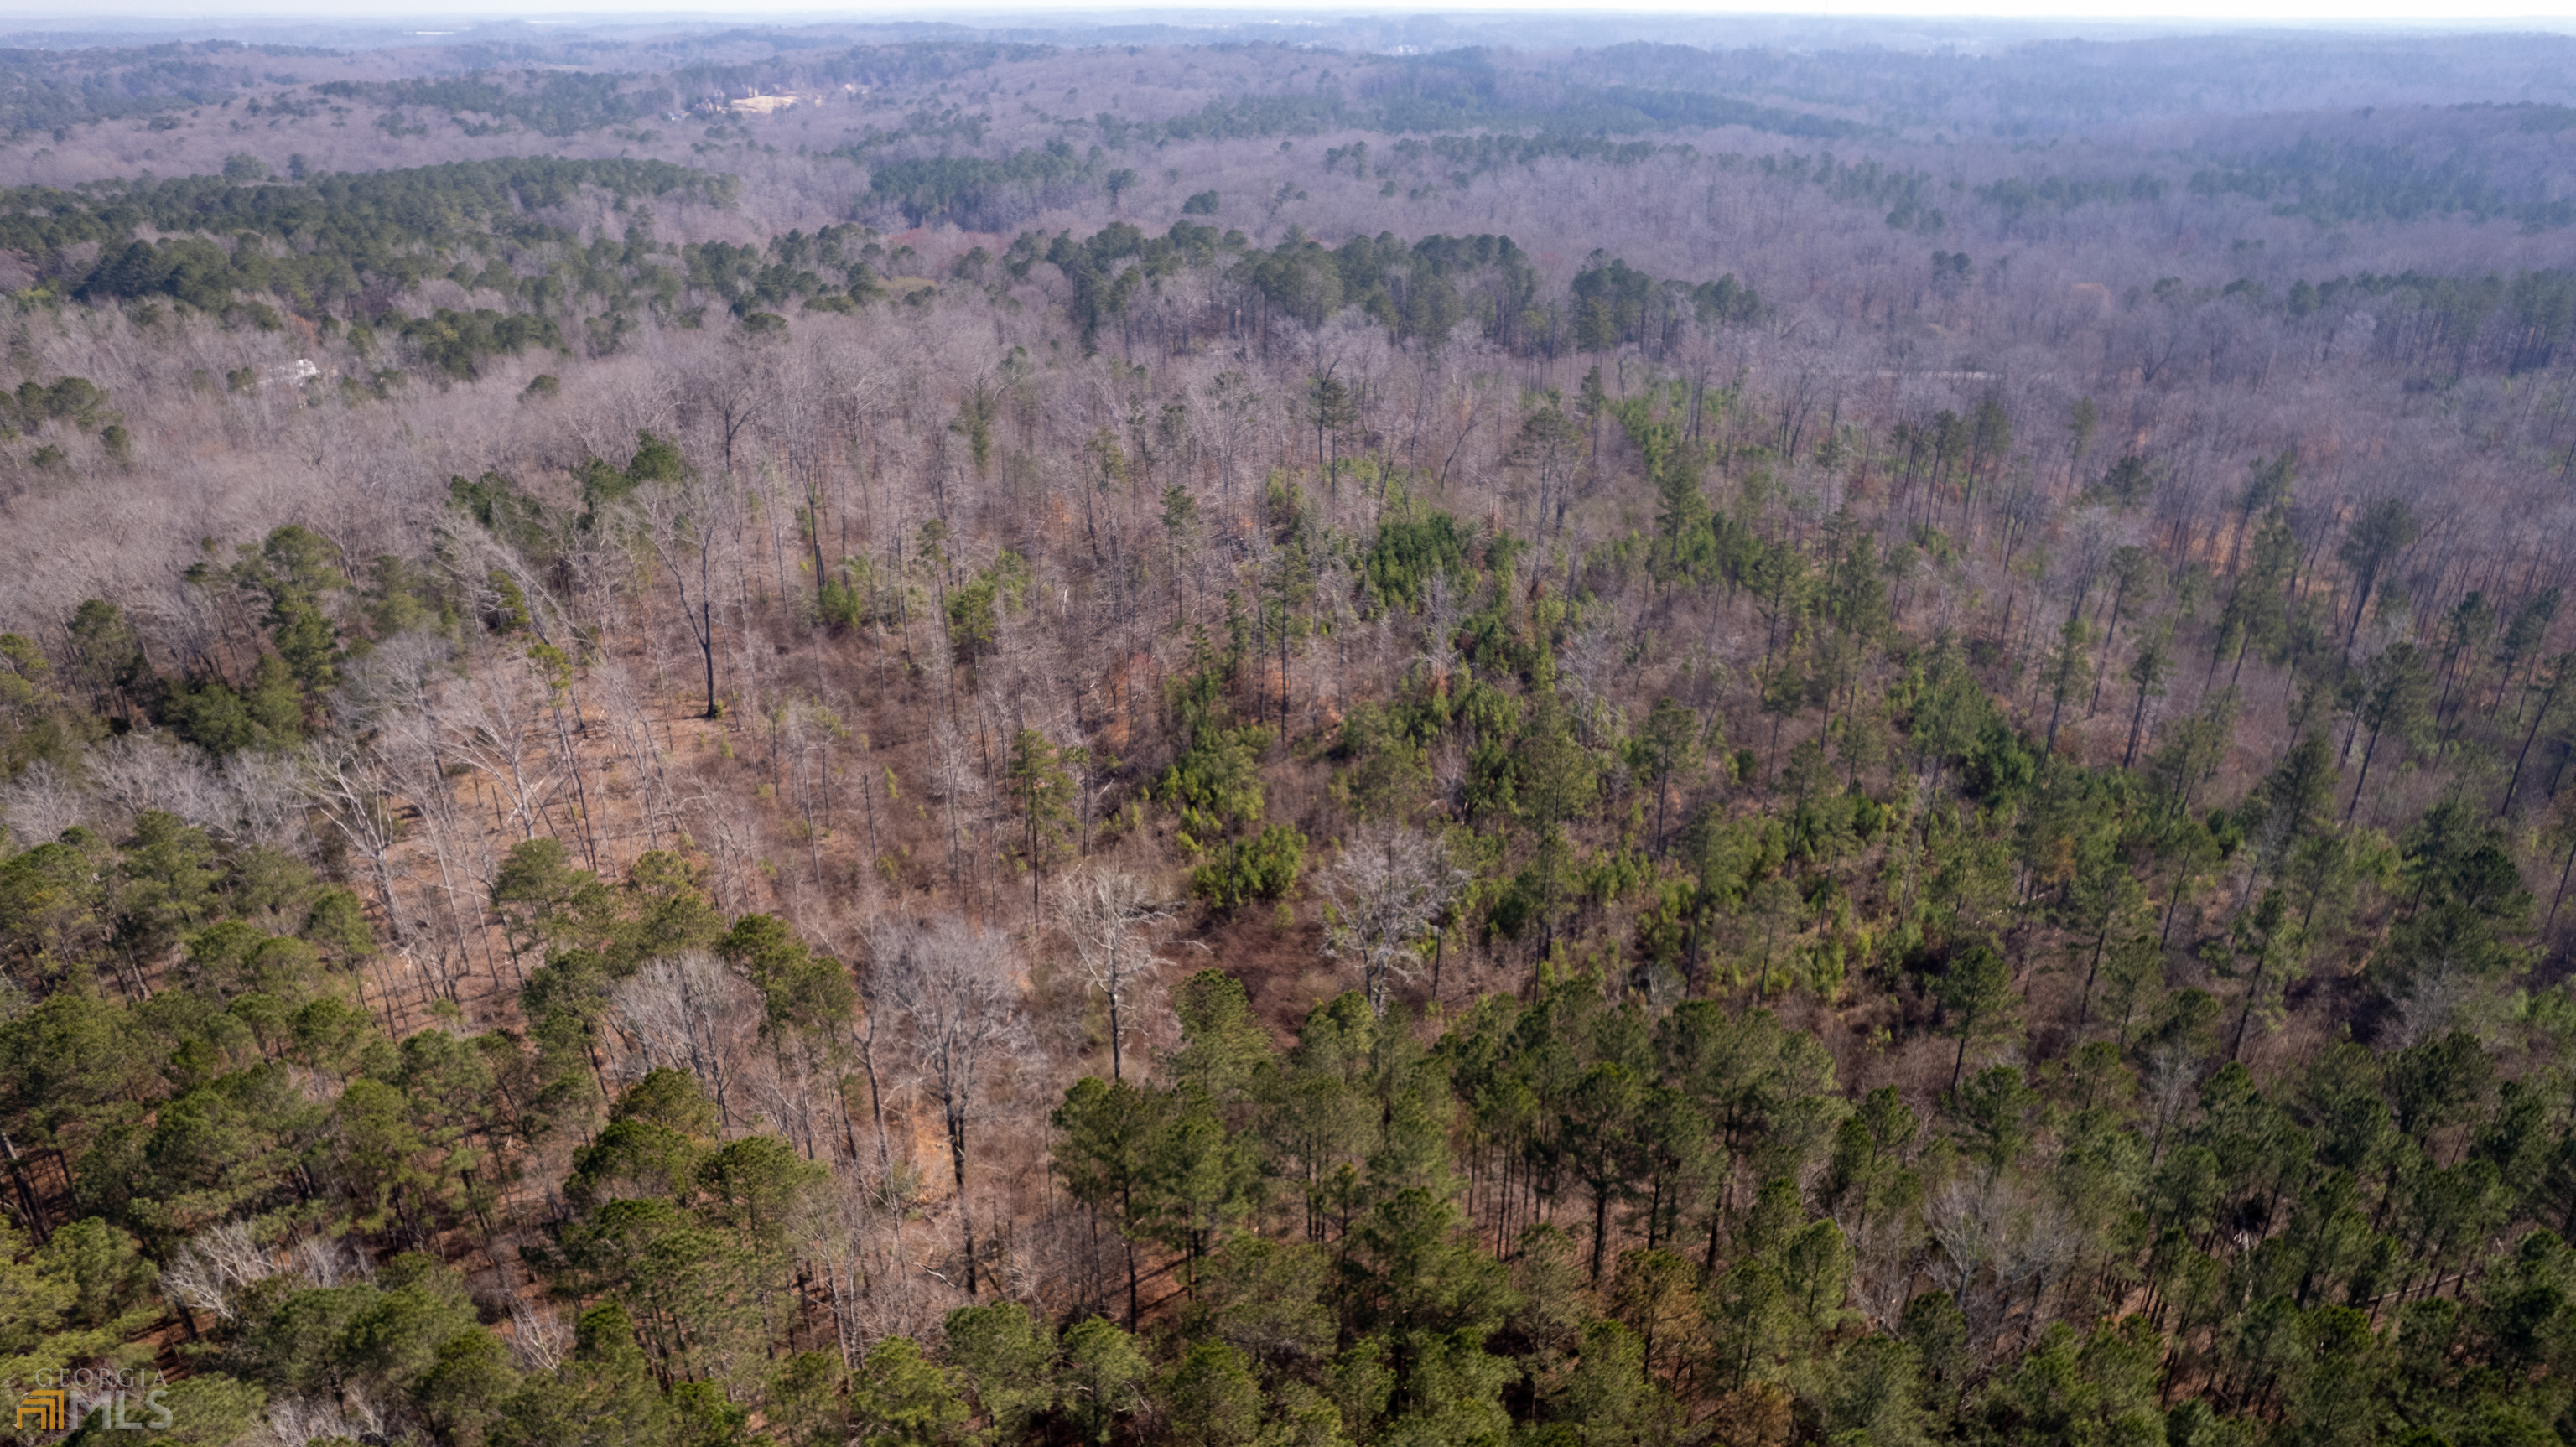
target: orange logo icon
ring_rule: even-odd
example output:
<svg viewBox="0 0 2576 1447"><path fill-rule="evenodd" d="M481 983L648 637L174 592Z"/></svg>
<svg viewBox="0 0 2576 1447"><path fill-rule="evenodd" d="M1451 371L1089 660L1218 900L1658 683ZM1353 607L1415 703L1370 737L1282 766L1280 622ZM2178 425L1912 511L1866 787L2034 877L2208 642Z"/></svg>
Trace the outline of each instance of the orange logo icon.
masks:
<svg viewBox="0 0 2576 1447"><path fill-rule="evenodd" d="M31 1426L38 1430L64 1430L67 1425L67 1393L61 1388L46 1388L30 1391L17 1403L14 1426L21 1429Z"/></svg>

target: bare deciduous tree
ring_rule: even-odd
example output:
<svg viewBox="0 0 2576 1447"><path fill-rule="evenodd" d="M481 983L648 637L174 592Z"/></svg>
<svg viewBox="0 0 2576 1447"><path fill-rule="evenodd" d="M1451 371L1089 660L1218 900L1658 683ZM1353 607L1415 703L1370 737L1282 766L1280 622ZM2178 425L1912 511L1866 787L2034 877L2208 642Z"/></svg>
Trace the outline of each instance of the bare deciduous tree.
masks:
<svg viewBox="0 0 2576 1447"><path fill-rule="evenodd" d="M1382 1017L1392 988L1418 974L1420 961L1415 945L1433 932L1433 925L1471 876L1451 862L1442 843L1419 830L1401 825L1382 824L1364 827L1345 844L1340 858L1320 876L1320 887L1335 904L1336 917L1326 933L1326 953L1359 969L1372 1012Z"/></svg>
<svg viewBox="0 0 2576 1447"><path fill-rule="evenodd" d="M254 1239L247 1224L236 1220L210 1227L176 1249L159 1276L161 1293L189 1311L206 1313L226 1322L235 1319L237 1297L242 1289L276 1274L276 1264Z"/></svg>
<svg viewBox="0 0 2576 1447"><path fill-rule="evenodd" d="M38 759L29 765L0 792L0 827L5 827L10 843L21 849L57 839L64 831L79 823L89 803L75 776L48 760Z"/></svg>
<svg viewBox="0 0 2576 1447"><path fill-rule="evenodd" d="M714 595L717 584L717 554L740 520L741 497L729 479L691 468L675 482L641 488L635 498L649 544L673 583L683 619L702 657L705 687L705 718L721 716L716 697Z"/></svg>
<svg viewBox="0 0 2576 1447"><path fill-rule="evenodd" d="M546 683L526 660L505 655L476 670L468 684L451 694L449 720L457 732L448 750L491 782L524 839L533 839L548 820L544 812L565 779L568 767L546 716Z"/></svg>
<svg viewBox="0 0 2576 1447"><path fill-rule="evenodd" d="M94 792L101 801L128 816L150 810L166 811L199 828L220 824L226 812L220 782L203 752L166 734L140 731L104 742L90 753L86 769Z"/></svg>
<svg viewBox="0 0 2576 1447"><path fill-rule="evenodd" d="M543 1305L533 1304L514 1291L509 1298L509 1313L512 1325L510 1344L513 1355L524 1371L553 1372L570 1354L571 1340L555 1313Z"/></svg>
<svg viewBox="0 0 2576 1447"><path fill-rule="evenodd" d="M763 1013L756 991L709 954L693 951L650 963L618 987L611 999L620 1025L632 1043L643 1070L667 1068L686 1070L705 1083L727 1127L733 1123L729 1095L737 1062L756 1033Z"/></svg>
<svg viewBox="0 0 2576 1447"><path fill-rule="evenodd" d="M1068 877L1060 887L1058 910L1087 981L1107 1001L1114 1081L1123 1078L1123 1039L1126 1032L1126 1008L1134 992L1150 982L1153 973L1163 962L1154 954L1156 930L1174 918L1177 904L1160 900L1144 878L1114 867L1098 864Z"/></svg>
<svg viewBox="0 0 2576 1447"><path fill-rule="evenodd" d="M997 1075L1009 1069L1029 1043L1023 988L1007 941L950 916L908 925L886 924L869 934L869 952L878 977L872 995L889 1010L939 1106L947 1136L964 1246L965 1287L970 1298L977 1293L977 1260L973 1218L967 1196L968 1124L986 1105L983 1096Z"/></svg>

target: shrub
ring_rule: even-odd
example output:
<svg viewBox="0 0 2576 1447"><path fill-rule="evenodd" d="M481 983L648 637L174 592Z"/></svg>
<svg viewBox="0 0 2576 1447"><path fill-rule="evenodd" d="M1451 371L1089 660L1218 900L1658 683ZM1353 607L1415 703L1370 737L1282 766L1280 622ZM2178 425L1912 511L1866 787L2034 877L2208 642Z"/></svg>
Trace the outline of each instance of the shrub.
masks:
<svg viewBox="0 0 2576 1447"><path fill-rule="evenodd" d="M1279 900L1295 888L1307 843L1306 837L1291 825L1279 824L1270 826L1252 839L1228 841L1217 848L1206 862L1191 872L1191 893L1212 909L1233 911L1256 900Z"/></svg>

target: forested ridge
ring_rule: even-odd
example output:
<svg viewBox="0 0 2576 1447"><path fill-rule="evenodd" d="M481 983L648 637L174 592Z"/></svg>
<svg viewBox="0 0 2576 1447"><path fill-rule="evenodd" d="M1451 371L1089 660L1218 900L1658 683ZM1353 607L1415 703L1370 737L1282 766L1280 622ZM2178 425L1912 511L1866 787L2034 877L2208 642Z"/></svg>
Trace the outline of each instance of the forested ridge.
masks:
<svg viewBox="0 0 2576 1447"><path fill-rule="evenodd" d="M2404 76L2378 39L2024 43L1989 56L1703 47L1360 49L675 31L669 38L36 53L0 181L0 1257L0 1374L16 1394L75 1370L131 1399L27 1440L481 1444L2173 1444L2542 1444L2576 1435L2576 999L2569 982L2576 764L2576 307L2564 138L2548 85L2469 38ZM2186 70L2242 112L2178 114L2144 92Z"/></svg>

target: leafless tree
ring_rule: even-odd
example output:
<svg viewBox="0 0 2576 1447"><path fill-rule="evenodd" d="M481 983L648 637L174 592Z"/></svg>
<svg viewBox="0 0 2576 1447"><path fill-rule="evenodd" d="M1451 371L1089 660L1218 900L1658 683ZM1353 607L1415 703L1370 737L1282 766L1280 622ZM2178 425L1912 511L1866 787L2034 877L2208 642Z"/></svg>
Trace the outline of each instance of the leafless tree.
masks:
<svg viewBox="0 0 2576 1447"><path fill-rule="evenodd" d="M554 1311L541 1304L532 1304L521 1294L512 1292L508 1302L511 1325L510 1347L522 1370L551 1373L570 1356L571 1340Z"/></svg>
<svg viewBox="0 0 2576 1447"><path fill-rule="evenodd" d="M1962 1176L1932 1194L1924 1203L1923 1220L1937 1251L1934 1278L1950 1290L1968 1322L1970 1343L1986 1348L1996 1346L2022 1288L2037 1283L2031 1306L2034 1317L2049 1278L2072 1257L2082 1234L2058 1201L2044 1198L2024 1198L2007 1183L1982 1184Z"/></svg>
<svg viewBox="0 0 2576 1447"><path fill-rule="evenodd" d="M238 1295L244 1288L277 1274L277 1264L257 1242L246 1223L234 1219L209 1228L177 1247L159 1276L161 1293L190 1312L204 1312L226 1322L235 1319Z"/></svg>
<svg viewBox="0 0 2576 1447"><path fill-rule="evenodd" d="M524 658L506 654L486 661L449 698L448 721L452 731L447 751L490 781L523 839L532 839L549 820L544 813L565 779L569 763L562 755L546 714L547 680Z"/></svg>
<svg viewBox="0 0 2576 1447"><path fill-rule="evenodd" d="M0 826L5 826L10 844L22 848L56 840L65 831L80 822L90 804L77 779L48 759L34 761L0 789Z"/></svg>
<svg viewBox="0 0 2576 1447"><path fill-rule="evenodd" d="M100 801L129 817L150 810L163 811L199 827L219 825L226 816L222 787L204 752L170 735L151 731L140 731L109 740L90 752L86 771Z"/></svg>
<svg viewBox="0 0 2576 1447"><path fill-rule="evenodd" d="M1123 1042L1127 1029L1126 1010L1135 991L1147 985L1163 962L1155 954L1155 933L1176 916L1177 903L1162 901L1144 878L1114 866L1095 864L1066 877L1059 889L1058 914L1073 944L1085 978L1107 1003L1114 1080L1122 1079Z"/></svg>
<svg viewBox="0 0 2576 1447"><path fill-rule="evenodd" d="M1578 728L1587 743L1598 746L1603 736L1617 728L1611 684L1638 630L1623 625L1614 604L1604 603L1588 608L1581 626L1566 643L1562 658L1566 688L1575 703Z"/></svg>
<svg viewBox="0 0 2576 1447"><path fill-rule="evenodd" d="M1893 1213L1882 1213L1880 1220L1844 1223L1862 1227L1852 1238L1854 1265L1851 1285L1853 1298L1865 1318L1880 1330L1893 1331L1914 1294L1918 1267L1914 1246L1916 1238L1910 1222Z"/></svg>
<svg viewBox="0 0 2576 1447"><path fill-rule="evenodd" d="M763 1013L755 990L711 955L692 951L649 963L617 987L611 1001L619 1024L634 1050L638 1074L657 1068L685 1069L705 1084L728 1128L733 1124L731 1088L740 1062L756 1034Z"/></svg>
<svg viewBox="0 0 2576 1447"><path fill-rule="evenodd" d="M333 1288L346 1282L373 1279L374 1269L363 1248L356 1240L316 1235L306 1237L295 1246L289 1258L291 1271L314 1287Z"/></svg>
<svg viewBox="0 0 2576 1447"><path fill-rule="evenodd" d="M951 916L908 924L887 923L870 932L867 950L879 978L873 995L884 1003L940 1109L952 1159L952 1174L964 1245L964 1270L968 1296L977 1294L978 1265L972 1212L968 1192L968 1124L984 1110L993 1080L1012 1068L1029 1043L1022 981L1007 941Z"/></svg>
<svg viewBox="0 0 2576 1447"><path fill-rule="evenodd" d="M275 848L296 854L306 853L309 844L302 781L294 759L283 751L243 750L223 760L216 770L226 804L225 817L212 832L237 844Z"/></svg>
<svg viewBox="0 0 2576 1447"><path fill-rule="evenodd" d="M388 1425L386 1415L353 1387L344 1388L336 1398L314 1397L282 1398L268 1405L266 1433L243 1440L283 1447L305 1447L309 1444L381 1439Z"/></svg>
<svg viewBox="0 0 2576 1447"><path fill-rule="evenodd" d="M662 749L654 742L650 718L630 672L611 658L590 669L592 697L599 702L609 731L624 759L636 808L644 826L648 848L660 848L664 834L677 831L677 803Z"/></svg>
<svg viewBox="0 0 2576 1447"><path fill-rule="evenodd" d="M1464 603L1445 572L1435 572L1426 586L1421 650L1412 659L1429 667L1434 682L1445 681L1455 673L1463 659L1458 643L1459 626L1465 614Z"/></svg>
<svg viewBox="0 0 2576 1447"><path fill-rule="evenodd" d="M730 478L692 467L676 482L646 485L633 499L648 543L673 584L683 620L702 657L705 685L705 718L720 717L715 680L716 622L713 615L714 595L719 583L717 558L738 522L742 499Z"/></svg>
<svg viewBox="0 0 2576 1447"><path fill-rule="evenodd" d="M1366 825L1345 843L1339 859L1322 874L1318 884L1335 905L1335 916L1326 933L1327 954L1359 969L1371 1011L1382 1017L1394 986L1416 977L1422 964L1416 948L1471 876L1450 861L1444 844L1415 828L1392 824Z"/></svg>
<svg viewBox="0 0 2576 1447"><path fill-rule="evenodd" d="M2150 1165L2158 1158L2167 1128L2179 1120L2183 1110L2198 1089L2199 1063L2195 1053L2181 1043L2167 1043L2157 1047L2149 1057L2145 1083L2147 1096L2154 1106L2154 1121L2150 1139Z"/></svg>

